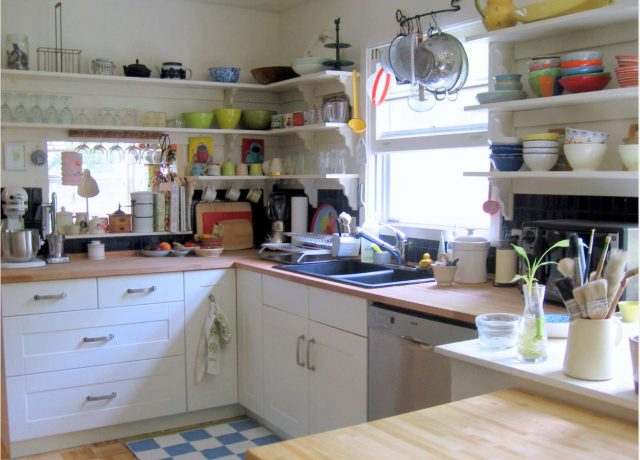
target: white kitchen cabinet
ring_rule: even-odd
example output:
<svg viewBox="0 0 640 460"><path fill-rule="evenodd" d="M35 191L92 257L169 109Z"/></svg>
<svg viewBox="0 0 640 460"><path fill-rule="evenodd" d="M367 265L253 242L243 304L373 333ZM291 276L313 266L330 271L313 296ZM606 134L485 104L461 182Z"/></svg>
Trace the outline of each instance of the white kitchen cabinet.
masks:
<svg viewBox="0 0 640 460"><path fill-rule="evenodd" d="M239 269L236 272L236 277L238 348L238 400L245 408L263 417L263 339L262 316L262 274L245 270Z"/></svg>
<svg viewBox="0 0 640 460"><path fill-rule="evenodd" d="M185 324L186 349L185 353L186 363L187 411L192 411L236 403L238 403L237 375L236 290L235 270L202 270L184 273ZM216 375L205 374L200 382L196 382L196 372L197 350L202 336L205 320L210 308L210 295L214 298L217 305L223 312L227 320L228 326L232 333L231 341L224 349L219 352L220 366L220 374Z"/></svg>
<svg viewBox="0 0 640 460"><path fill-rule="evenodd" d="M98 279L98 294L99 308L103 308L119 306L136 305L173 301L182 301L184 297L182 273L159 273L154 274L103 277Z"/></svg>
<svg viewBox="0 0 640 460"><path fill-rule="evenodd" d="M622 0L606 7L502 29L466 39L490 41L489 60L490 78L499 73L521 73L527 90L527 63L533 56L558 55L575 50L597 49L603 51L605 71L610 72L613 77L606 90L574 94L567 93L552 97L531 97L527 99L466 107L465 110L489 110L489 137L518 136L568 126L610 132L609 147L600 171L588 172L559 171L539 172L521 171L510 173L465 173L470 176L485 175L496 187L497 196L505 205L504 214L507 219L512 219L513 195L517 193L617 196L638 196L638 173L623 171L616 147L628 133L629 124L638 122L638 88L619 88L613 71L617 65L615 54L638 54L638 2Z"/></svg>
<svg viewBox="0 0 640 460"><path fill-rule="evenodd" d="M367 391L367 375L366 300L267 276L263 276L262 288L263 296L264 392L263 417L289 435L294 437L345 426L366 421Z"/></svg>
<svg viewBox="0 0 640 460"><path fill-rule="evenodd" d="M88 279L67 280L63 282L55 281L49 281L9 284L2 285L2 316L8 316L25 315L43 313L97 309L97 283L95 278Z"/></svg>

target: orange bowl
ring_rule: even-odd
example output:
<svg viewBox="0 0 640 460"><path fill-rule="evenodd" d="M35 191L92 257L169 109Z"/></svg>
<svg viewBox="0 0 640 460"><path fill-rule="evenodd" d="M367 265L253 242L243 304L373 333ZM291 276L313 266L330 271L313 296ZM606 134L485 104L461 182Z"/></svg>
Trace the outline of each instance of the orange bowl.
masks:
<svg viewBox="0 0 640 460"><path fill-rule="evenodd" d="M581 75L561 78L558 83L571 93L577 93L595 91L604 89L611 79L609 73L604 75Z"/></svg>
<svg viewBox="0 0 640 460"><path fill-rule="evenodd" d="M566 61L561 63L561 68L566 68L586 66L602 66L602 59L592 59L590 60L580 60Z"/></svg>

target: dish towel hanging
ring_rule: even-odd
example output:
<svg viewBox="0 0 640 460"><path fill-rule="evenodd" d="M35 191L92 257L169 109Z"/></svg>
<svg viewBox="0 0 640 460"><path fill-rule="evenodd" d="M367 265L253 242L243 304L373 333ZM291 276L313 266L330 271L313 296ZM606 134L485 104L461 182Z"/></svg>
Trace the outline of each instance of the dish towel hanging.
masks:
<svg viewBox="0 0 640 460"><path fill-rule="evenodd" d="M220 363L219 354L229 343L231 339L231 334L226 317L223 312L218 306L213 295L209 295L209 310L204 325L196 356L196 381L199 382L203 379L205 372L212 375L220 375Z"/></svg>

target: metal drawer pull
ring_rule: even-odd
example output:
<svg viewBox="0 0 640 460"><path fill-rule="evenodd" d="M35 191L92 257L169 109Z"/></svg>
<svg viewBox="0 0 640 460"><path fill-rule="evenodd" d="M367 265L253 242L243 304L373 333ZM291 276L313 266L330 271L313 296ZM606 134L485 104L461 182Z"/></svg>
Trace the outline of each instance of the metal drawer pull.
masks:
<svg viewBox="0 0 640 460"><path fill-rule="evenodd" d="M106 395L96 396L86 396L86 401L92 402L95 401L107 400L111 400L117 397L117 393L116 392L112 392L112 393Z"/></svg>
<svg viewBox="0 0 640 460"><path fill-rule="evenodd" d="M58 294L44 295L34 295L33 298L35 301L46 300L56 300L65 299L67 296L67 294L63 292L63 293Z"/></svg>
<svg viewBox="0 0 640 460"><path fill-rule="evenodd" d="M414 337L404 335L406 336L401 336L402 339L413 343L422 346L422 347L431 349L435 347L434 346L426 342L420 340Z"/></svg>
<svg viewBox="0 0 640 460"><path fill-rule="evenodd" d="M307 343L306 360L307 358L307 368L312 371L315 371L315 366L312 366L310 360L310 355L311 345L316 343L314 342L316 342L314 338L311 338Z"/></svg>
<svg viewBox="0 0 640 460"><path fill-rule="evenodd" d="M87 343L92 342L107 342L113 340L115 336L112 334L110 334L106 336L94 337L85 337L83 338L83 342Z"/></svg>
<svg viewBox="0 0 640 460"><path fill-rule="evenodd" d="M149 293L153 292L158 288L155 286L150 286L152 287L144 288L130 288L126 290L127 294L144 293Z"/></svg>
<svg viewBox="0 0 640 460"><path fill-rule="evenodd" d="M300 360L300 346L302 341L303 343L305 339L305 335L301 335L297 338L296 353L296 359L297 365L302 366L300 367L305 367L305 362Z"/></svg>

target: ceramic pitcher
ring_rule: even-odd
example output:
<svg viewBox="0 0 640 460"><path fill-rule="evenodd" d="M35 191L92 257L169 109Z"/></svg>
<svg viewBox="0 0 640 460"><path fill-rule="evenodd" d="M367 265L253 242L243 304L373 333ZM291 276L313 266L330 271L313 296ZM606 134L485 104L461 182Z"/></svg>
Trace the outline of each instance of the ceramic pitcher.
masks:
<svg viewBox="0 0 640 460"><path fill-rule="evenodd" d="M488 31L514 26L516 24L516 20L512 14L515 8L512 0L487 0L486 8L482 8L480 0L475 0L476 8L483 18L482 22Z"/></svg>

